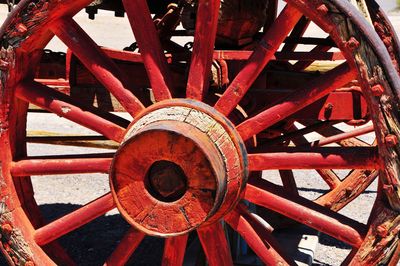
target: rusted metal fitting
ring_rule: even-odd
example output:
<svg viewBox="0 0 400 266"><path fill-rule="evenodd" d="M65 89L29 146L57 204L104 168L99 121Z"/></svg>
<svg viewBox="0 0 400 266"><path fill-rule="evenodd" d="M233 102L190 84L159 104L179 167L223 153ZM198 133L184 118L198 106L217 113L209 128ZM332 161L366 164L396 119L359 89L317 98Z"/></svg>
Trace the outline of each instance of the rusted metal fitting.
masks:
<svg viewBox="0 0 400 266"><path fill-rule="evenodd" d="M18 32L22 34L26 33L28 29L27 28L24 24L20 23L16 25L16 28Z"/></svg>
<svg viewBox="0 0 400 266"><path fill-rule="evenodd" d="M385 238L388 234L388 229L383 225L379 225L379 227L378 225L376 229L378 236L380 236L381 238Z"/></svg>
<svg viewBox="0 0 400 266"><path fill-rule="evenodd" d="M322 15L326 15L329 11L328 7L324 4L321 4L317 9L317 11L321 13Z"/></svg>
<svg viewBox="0 0 400 266"><path fill-rule="evenodd" d="M1 227L2 234L6 236L7 237L11 235L13 230L12 226L10 224L6 223L7 224L3 224Z"/></svg>
<svg viewBox="0 0 400 266"><path fill-rule="evenodd" d="M5 71L7 71L9 68L9 63L5 61L0 59L0 70Z"/></svg>
<svg viewBox="0 0 400 266"><path fill-rule="evenodd" d="M390 134L385 137L385 142L388 146L393 147L397 145L398 144L398 140L397 136L393 135L394 134Z"/></svg>
<svg viewBox="0 0 400 266"><path fill-rule="evenodd" d="M35 264L31 261L26 261L24 265L25 266L34 266Z"/></svg>
<svg viewBox="0 0 400 266"><path fill-rule="evenodd" d="M371 90L373 95L377 97L382 96L382 95L384 92L384 88L381 84L377 84L377 85L372 86Z"/></svg>
<svg viewBox="0 0 400 266"><path fill-rule="evenodd" d="M348 48L352 51L356 50L358 47L359 49L360 43L355 37L351 37L346 43L347 44L345 44L347 48Z"/></svg>
<svg viewBox="0 0 400 266"><path fill-rule="evenodd" d="M387 192L388 193L392 194L394 191L394 187L391 185L384 184L383 186L383 190Z"/></svg>

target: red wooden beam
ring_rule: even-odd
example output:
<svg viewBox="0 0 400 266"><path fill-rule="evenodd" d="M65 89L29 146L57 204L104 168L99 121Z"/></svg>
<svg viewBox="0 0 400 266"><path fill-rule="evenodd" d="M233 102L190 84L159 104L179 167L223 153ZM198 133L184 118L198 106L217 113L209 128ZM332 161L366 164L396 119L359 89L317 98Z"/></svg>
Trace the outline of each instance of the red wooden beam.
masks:
<svg viewBox="0 0 400 266"><path fill-rule="evenodd" d="M162 262L162 266L169 266L182 265L183 263L188 238L188 234L183 235L175 237L172 237L165 239L165 242Z"/></svg>
<svg viewBox="0 0 400 266"><path fill-rule="evenodd" d="M367 134L373 132L374 132L374 125L368 125L370 126L361 127L351 131L339 134L329 137L323 138L317 141L315 141L310 145L315 146L322 146L330 144L351 138Z"/></svg>
<svg viewBox="0 0 400 266"><path fill-rule="evenodd" d="M145 236L145 234L131 227L120 242L117 247L107 260L104 266L122 266L126 265L126 264Z"/></svg>
<svg viewBox="0 0 400 266"><path fill-rule="evenodd" d="M173 88L171 80L171 76L165 56L153 21L146 0L137 0L133 1L129 0L122 0L123 4L128 17L136 40L139 47L146 70L153 90L154 96L157 101L160 101L172 98L170 90Z"/></svg>
<svg viewBox="0 0 400 266"><path fill-rule="evenodd" d="M63 18L51 24L51 30L67 45L86 67L97 79L101 83L111 92L124 108L124 109L134 117L144 108L143 104L136 98L128 88L127 85L126 79L116 65L98 46L72 18Z"/></svg>
<svg viewBox="0 0 400 266"><path fill-rule="evenodd" d="M232 266L233 264L232 258L229 246L226 238L224 229L221 223L217 221L217 223L204 227L202 227L197 230L200 241L207 258L209 266Z"/></svg>
<svg viewBox="0 0 400 266"><path fill-rule="evenodd" d="M277 169L281 170L302 169L379 169L379 157L377 147L351 147L347 148L341 147L325 147L323 148L304 148L287 148L283 151L272 151L267 153L253 154L248 154L249 168L250 171L257 171Z"/></svg>
<svg viewBox="0 0 400 266"><path fill-rule="evenodd" d="M274 105L261 113L247 120L238 126L237 129L244 140L248 140L255 135L275 124L280 121L299 111L305 107L327 95L330 92L345 85L351 81L357 78L357 72L353 69L352 69L345 63L314 79L302 86L300 85L298 90L279 103Z"/></svg>
<svg viewBox="0 0 400 266"><path fill-rule="evenodd" d="M281 190L268 182L264 182L263 185L257 184L247 184L244 199L245 199L257 205L270 209L283 215L289 218L327 234L348 244L354 247L359 247L362 243L367 230L366 226L342 215L325 208L303 198L291 195L290 197L286 195L282 188Z"/></svg>
<svg viewBox="0 0 400 266"><path fill-rule="evenodd" d="M47 225L37 229L34 235L34 238L37 244L41 246L45 245L78 228L101 216L115 208L115 206L111 192L101 197L84 206L79 209L56 220Z"/></svg>
<svg viewBox="0 0 400 266"><path fill-rule="evenodd" d="M245 67L240 72L233 81L223 95L218 101L214 107L223 114L228 115L237 105L266 66L273 58L276 51L299 20L302 15L299 11L290 5L286 5L284 9L267 32L261 41L260 44L253 53Z"/></svg>
<svg viewBox="0 0 400 266"><path fill-rule="evenodd" d="M78 106L69 102L68 96L36 82L32 82L30 83L22 83L17 86L15 93L17 97L58 115L97 132L114 141L121 142L122 139L125 133L125 129L113 123L90 112L86 111L86 108Z"/></svg>
<svg viewBox="0 0 400 266"><path fill-rule="evenodd" d="M286 256L284 256L280 249L276 249L277 245L271 234L268 229L264 227L249 214L244 211L242 206L239 206L229 214L224 220L237 232L241 235L249 246L266 265L296 265L294 261L290 261Z"/></svg>
<svg viewBox="0 0 400 266"><path fill-rule="evenodd" d="M207 93L209 84L209 78L210 74L217 29L220 4L220 0L198 0L198 8L196 22L196 29L190 69L187 87L187 97L199 100L202 100Z"/></svg>
<svg viewBox="0 0 400 266"><path fill-rule="evenodd" d="M61 158L37 159L28 159L17 161L12 164L11 173L14 176L48 175L74 174L93 173L108 173L111 164L112 158L86 158L85 159L83 155L82 158L76 159Z"/></svg>

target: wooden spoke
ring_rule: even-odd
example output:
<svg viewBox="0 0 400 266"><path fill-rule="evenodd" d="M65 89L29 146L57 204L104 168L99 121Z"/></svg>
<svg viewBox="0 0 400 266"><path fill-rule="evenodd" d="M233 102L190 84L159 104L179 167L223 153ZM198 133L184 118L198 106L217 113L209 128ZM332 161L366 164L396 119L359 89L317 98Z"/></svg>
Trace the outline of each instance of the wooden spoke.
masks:
<svg viewBox="0 0 400 266"><path fill-rule="evenodd" d="M107 260L104 266L121 266L126 265L126 264L131 256L137 248L145 236L145 234L133 228L130 228L123 238L114 251Z"/></svg>
<svg viewBox="0 0 400 266"><path fill-rule="evenodd" d="M296 63L295 63L293 67L294 70L300 71L304 70L311 65L314 61L300 61ZM332 47L333 46L325 45L318 45L309 52L312 53L325 53L329 51ZM330 37L329 37L325 40L330 40Z"/></svg>
<svg viewBox="0 0 400 266"><path fill-rule="evenodd" d="M217 28L220 5L220 0L199 0L196 23L196 31L194 40L194 44L188 81L187 90L187 97L199 100L202 100L208 90L210 74Z"/></svg>
<svg viewBox="0 0 400 266"><path fill-rule="evenodd" d="M68 96L36 82L30 83L22 83L17 87L15 92L17 97L27 102L31 103L65 118L97 132L114 141L121 142L122 138L125 133L125 129L93 113L85 111L91 108L80 107L72 102Z"/></svg>
<svg viewBox="0 0 400 266"><path fill-rule="evenodd" d="M290 35L291 40L292 39L296 39L302 37L307 29L311 22L308 18L303 16L296 25ZM282 49L282 52L292 52L296 50L297 44L295 43L286 43Z"/></svg>
<svg viewBox="0 0 400 266"><path fill-rule="evenodd" d="M35 240L38 245L43 246L78 228L103 215L109 211L115 208L115 205L111 193L108 193L75 211L60 218L54 221L47 225L37 229L34 235Z"/></svg>
<svg viewBox="0 0 400 266"><path fill-rule="evenodd" d="M279 174L280 174L283 186L285 189L287 191L292 194L297 195L298 195L298 192L296 183L293 172L292 170L279 170Z"/></svg>
<svg viewBox="0 0 400 266"><path fill-rule="evenodd" d="M275 124L323 97L333 90L345 85L357 77L356 71L352 69L345 63L322 75L312 80L308 83L301 87L294 93L278 104L274 105L261 113L247 120L238 126L237 129L244 140L248 140L253 136L259 133L265 129Z"/></svg>
<svg viewBox="0 0 400 266"><path fill-rule="evenodd" d="M372 125L368 125L370 126L361 127L351 131L335 135L321 139L312 143L311 145L314 146L322 146L334 143L338 143L344 140L356 137L367 134L373 132L374 132L374 126Z"/></svg>
<svg viewBox="0 0 400 266"><path fill-rule="evenodd" d="M300 12L289 4L284 9L267 32L245 66L233 81L223 95L218 101L215 106L216 109L225 115L228 115L237 105L249 89L250 87L262 71L274 56L275 52L279 49L279 47L302 16Z"/></svg>
<svg viewBox="0 0 400 266"><path fill-rule="evenodd" d="M72 18L63 18L52 24L52 31L67 45L86 67L116 98L120 102L124 109L134 117L144 108L143 104L136 98L128 88L126 79L120 71L117 66L98 46Z"/></svg>
<svg viewBox="0 0 400 266"><path fill-rule="evenodd" d="M324 208L317 204L300 197L291 195L290 198L286 196L282 188L275 185L264 180L263 183L258 182L254 182L247 184L244 198L253 203L275 211L289 218L304 224L315 229L325 233L346 243L355 247L359 247L363 241L366 231L366 226L344 216L330 210Z"/></svg>
<svg viewBox="0 0 400 266"><path fill-rule="evenodd" d="M74 159L65 158L61 157L50 157L46 159L38 159L30 158L23 160L17 161L12 164L11 172L13 176L19 176L44 175L78 174L89 173L108 173L111 163L113 157L105 158L86 158L82 154L82 158Z"/></svg>
<svg viewBox="0 0 400 266"><path fill-rule="evenodd" d="M244 206L239 205L236 209L231 212L225 219L228 224L243 237L249 246L266 265L295 265L295 263L287 258L281 255L284 254L272 236L270 231L261 224L258 220L245 210Z"/></svg>
<svg viewBox="0 0 400 266"><path fill-rule="evenodd" d="M374 147L359 147L341 148L335 147L313 148L293 148L289 147L284 149L284 151L272 151L267 153L257 154L249 154L248 157L250 171L257 171L277 169L283 170L298 169L379 169L379 159L378 150Z"/></svg>
<svg viewBox="0 0 400 266"><path fill-rule="evenodd" d="M178 266L183 264L184 257L188 238L188 234L180 236L165 239L164 251L163 256L162 265L165 266Z"/></svg>
<svg viewBox="0 0 400 266"><path fill-rule="evenodd" d="M332 189L336 188L337 187L341 184L341 180L340 179L337 175L336 173L329 169L318 169L317 171L318 173L323 179L328 186Z"/></svg>
<svg viewBox="0 0 400 266"><path fill-rule="evenodd" d="M200 241L207 258L208 262L210 266L224 266L233 265L231 254L226 238L224 230L223 225L219 222L212 225L205 227L200 228L197 230Z"/></svg>
<svg viewBox="0 0 400 266"><path fill-rule="evenodd" d="M317 199L315 202L321 205L329 208L334 211L339 211L355 199L369 187L372 183L379 175L379 171L361 170L354 170L337 186L331 191Z"/></svg>
<svg viewBox="0 0 400 266"><path fill-rule="evenodd" d="M170 90L172 90L172 83L170 79L171 77L165 56L154 24L151 18L150 12L146 0L137 0L133 1L129 0L123 0L123 4L128 17L142 56L143 61L150 81L154 96L157 101L160 101L172 98Z"/></svg>

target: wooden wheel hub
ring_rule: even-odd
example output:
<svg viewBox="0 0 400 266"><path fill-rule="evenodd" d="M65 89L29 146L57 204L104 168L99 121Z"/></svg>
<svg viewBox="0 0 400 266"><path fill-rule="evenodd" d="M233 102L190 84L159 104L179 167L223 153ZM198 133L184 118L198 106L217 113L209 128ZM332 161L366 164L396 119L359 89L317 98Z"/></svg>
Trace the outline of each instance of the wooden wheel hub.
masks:
<svg viewBox="0 0 400 266"><path fill-rule="evenodd" d="M121 213L128 222L140 230L150 235L165 236L184 234L202 225L216 222L238 203L239 196L246 182L247 172L245 160L246 156L243 144L231 124L207 105L188 100L179 100L155 105L147 110L131 124L130 128L121 146L114 157L110 177L111 186L114 198Z"/></svg>

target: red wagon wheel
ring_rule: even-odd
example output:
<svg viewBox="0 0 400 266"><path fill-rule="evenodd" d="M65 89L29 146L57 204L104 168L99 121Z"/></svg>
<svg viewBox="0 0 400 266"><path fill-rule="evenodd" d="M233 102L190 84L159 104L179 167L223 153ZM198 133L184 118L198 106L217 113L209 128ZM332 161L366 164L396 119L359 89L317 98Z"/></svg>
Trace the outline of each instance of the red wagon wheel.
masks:
<svg viewBox="0 0 400 266"><path fill-rule="evenodd" d="M130 81L119 68L71 17L93 1L21 1L0 31L1 41L0 73L1 103L1 221L2 249L12 263L24 265L50 265L57 261L72 263L56 240L116 208L124 219L132 226L106 261L106 265L124 265L146 235L165 237L163 263L167 265L182 264L189 232L196 231L210 265L232 265L233 261L221 220L240 234L258 257L268 265L294 264L293 259L287 256L267 228L255 218L240 200L246 200L329 235L354 247L344 263L372 265L388 262L395 266L397 256L391 256L398 247L399 215L400 206L398 170L398 103L400 79L382 42L346 1L334 0L327 2L290 0L250 54L246 63L215 103L208 98L215 93L209 88L209 76L213 58L220 2L199 0L196 28L185 97L173 81L166 58L145 0L123 2L146 69L155 104L144 104L132 93ZM377 147L317 147L299 142L296 147L274 146L262 141L265 130L272 128L337 89L350 83L359 85L366 100L377 139ZM296 84L296 91L280 99L276 104L259 107L249 117L238 123L230 115L251 90L251 86L266 66L276 59L277 52L304 15L326 32L340 51L341 64L322 73L314 74L303 84ZM380 170L378 197L366 225L336 212L340 208L326 202L315 202L287 191L284 186L279 186L261 178L250 178L248 173L272 169L287 171L294 169L317 169L323 177L328 175L323 169L355 169ZM128 123L116 115L79 103L70 96L34 80L35 70L40 61L43 49L54 35L61 39L96 78L134 119ZM26 150L26 126L28 102L86 127L119 144L118 150L112 154L29 157ZM111 192L64 216L45 225L35 200L29 176L77 173L109 173ZM330 142L338 142L359 133L338 134L330 130ZM292 139L286 131L281 137L294 141L303 135L301 130L291 128L298 134ZM311 57L327 52L318 46L307 54ZM303 73L306 66L300 62L292 70ZM336 181L344 190L354 184ZM357 184L358 177L348 180ZM254 139L261 140L254 148Z"/></svg>

